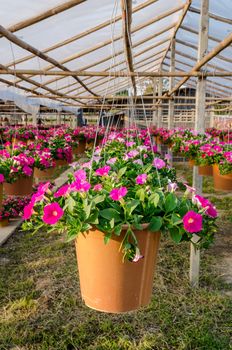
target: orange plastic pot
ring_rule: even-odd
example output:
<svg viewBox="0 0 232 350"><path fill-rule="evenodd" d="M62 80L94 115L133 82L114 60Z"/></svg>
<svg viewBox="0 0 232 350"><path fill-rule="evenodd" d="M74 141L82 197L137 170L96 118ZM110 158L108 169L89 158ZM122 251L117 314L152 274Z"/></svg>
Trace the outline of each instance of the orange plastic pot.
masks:
<svg viewBox="0 0 232 350"><path fill-rule="evenodd" d="M7 218L0 220L0 227L5 227L9 225L9 219Z"/></svg>
<svg viewBox="0 0 232 350"><path fill-rule="evenodd" d="M156 139L156 143L161 145L162 143L160 136L157 136Z"/></svg>
<svg viewBox="0 0 232 350"><path fill-rule="evenodd" d="M51 179L54 175L55 171L55 168L52 167L44 170L41 170L37 168L34 169L34 178L38 179L44 181L42 180L47 180Z"/></svg>
<svg viewBox="0 0 232 350"><path fill-rule="evenodd" d="M189 166L191 167L195 166L195 160L190 159L188 162Z"/></svg>
<svg viewBox="0 0 232 350"><path fill-rule="evenodd" d="M220 190L231 191L232 189L232 173L224 175L221 175L219 170L219 166L216 164L214 164L213 167L213 171L214 189L216 190Z"/></svg>
<svg viewBox="0 0 232 350"><path fill-rule="evenodd" d="M6 195L14 195L23 196L28 195L32 193L33 181L33 176L29 176L31 177L21 177L13 183L4 183L3 187Z"/></svg>
<svg viewBox="0 0 232 350"><path fill-rule="evenodd" d="M155 269L160 238L160 232L153 233L145 229L142 231L134 231L137 238L141 253L145 257L136 263L123 260L123 254L119 249L126 231L122 231L120 236L113 235L108 244L104 244L104 233L96 229L78 235L76 242L76 251L78 264L80 283L82 297L86 305L91 308L99 311L113 313L121 313L136 310L141 307L149 304L151 297Z"/></svg>
<svg viewBox="0 0 232 350"><path fill-rule="evenodd" d="M58 159L60 160L55 160L55 163L57 167L59 166L63 166L68 164L66 159Z"/></svg>
<svg viewBox="0 0 232 350"><path fill-rule="evenodd" d="M202 176L213 176L213 169L212 165L206 165L204 166L198 166L198 174Z"/></svg>
<svg viewBox="0 0 232 350"><path fill-rule="evenodd" d="M0 187L0 211L2 209L3 195L3 185L1 182Z"/></svg>
<svg viewBox="0 0 232 350"><path fill-rule="evenodd" d="M86 146L86 141L84 140L79 140L79 142L77 148L77 154L83 154L85 152Z"/></svg>

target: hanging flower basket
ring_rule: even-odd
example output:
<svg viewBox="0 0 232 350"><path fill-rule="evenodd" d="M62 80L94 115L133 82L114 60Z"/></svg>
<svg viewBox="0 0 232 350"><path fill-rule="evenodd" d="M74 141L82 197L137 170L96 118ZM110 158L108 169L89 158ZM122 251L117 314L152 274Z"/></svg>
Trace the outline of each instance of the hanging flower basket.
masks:
<svg viewBox="0 0 232 350"><path fill-rule="evenodd" d="M195 160L191 159L188 161L189 166L190 166L192 169L194 165L195 167Z"/></svg>
<svg viewBox="0 0 232 350"><path fill-rule="evenodd" d="M9 219L7 218L3 218L5 219L0 220L0 226L1 228L5 227L9 225Z"/></svg>
<svg viewBox="0 0 232 350"><path fill-rule="evenodd" d="M214 190L220 190L231 191L232 189L232 173L224 175L221 175L219 170L219 166L216 164L214 164L213 167Z"/></svg>
<svg viewBox="0 0 232 350"><path fill-rule="evenodd" d="M41 170L37 168L34 169L34 178L35 178L42 181L51 179L54 175L55 171L55 168L53 167L49 168L48 168L44 170Z"/></svg>
<svg viewBox="0 0 232 350"><path fill-rule="evenodd" d="M153 281L160 238L160 232L151 232L147 230L148 225L144 225L143 231L134 231L140 247L140 252L143 257L138 262L123 261L123 254L119 252L122 240L126 232L126 227L120 236L113 235L107 244L104 243L104 233L96 229L78 235L76 242L76 250L78 265L82 298L87 306L93 309L100 311L112 313L121 313L135 310L141 307L149 304L151 298Z"/></svg>
<svg viewBox="0 0 232 350"><path fill-rule="evenodd" d="M67 165L68 163L66 159L58 159L60 160L55 160L56 167Z"/></svg>
<svg viewBox="0 0 232 350"><path fill-rule="evenodd" d="M85 152L86 146L86 141L84 140L79 140L79 141L76 151L77 153L74 154L83 154Z"/></svg>
<svg viewBox="0 0 232 350"><path fill-rule="evenodd" d="M14 195L23 196L31 194L33 190L33 176L26 176L28 177L21 176L13 183L7 183L5 182L3 186L5 194L8 195Z"/></svg>
<svg viewBox="0 0 232 350"><path fill-rule="evenodd" d="M204 165L202 166L198 166L198 174L202 176L213 176L213 169L212 165Z"/></svg>

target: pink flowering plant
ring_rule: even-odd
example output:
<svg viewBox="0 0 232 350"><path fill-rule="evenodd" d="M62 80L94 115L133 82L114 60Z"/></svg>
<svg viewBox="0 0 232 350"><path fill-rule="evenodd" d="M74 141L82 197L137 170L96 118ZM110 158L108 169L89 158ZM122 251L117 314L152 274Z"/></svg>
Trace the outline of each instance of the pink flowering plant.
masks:
<svg viewBox="0 0 232 350"><path fill-rule="evenodd" d="M29 177L33 175L34 164L35 162L34 157L30 156L30 152L25 151L21 153L17 153L17 155L11 154L6 150L1 150L0 153L0 172L4 175L5 179L5 182L12 183L16 181L19 177Z"/></svg>
<svg viewBox="0 0 232 350"><path fill-rule="evenodd" d="M93 155L89 161L77 167L73 174L69 176L68 183L55 190L51 190L49 182L38 187L38 191L32 197L30 203L24 208L24 220L23 229L28 229L34 232L44 227L51 231L66 232L68 241L75 239L77 235L92 229L97 228L105 233L105 244L109 241L113 235L123 235L121 247L125 258L131 261L137 261L136 257L140 254L135 230L141 230L144 224L148 224L148 229L155 232L160 231L165 235L169 235L176 243L183 241L191 241L194 233L199 237L198 246L206 247L212 242L216 227L215 221L217 214L216 210L210 202L201 197L196 197L188 187L181 197L176 192L178 184L168 177L166 172L162 173L167 167L167 163L153 154L153 161L135 162L135 156L125 158L125 153L120 154L108 153L103 150L97 150L98 155Z"/></svg>

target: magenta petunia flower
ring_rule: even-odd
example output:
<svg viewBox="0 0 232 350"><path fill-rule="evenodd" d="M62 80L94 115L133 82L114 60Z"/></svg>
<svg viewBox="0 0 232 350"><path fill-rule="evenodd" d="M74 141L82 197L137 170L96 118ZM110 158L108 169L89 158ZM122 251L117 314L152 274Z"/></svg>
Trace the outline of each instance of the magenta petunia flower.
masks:
<svg viewBox="0 0 232 350"><path fill-rule="evenodd" d="M95 191L101 191L102 189L103 188L101 184L96 184L93 189Z"/></svg>
<svg viewBox="0 0 232 350"><path fill-rule="evenodd" d="M203 220L202 215L199 214L194 211L191 210L184 215L183 219L183 223L184 229L188 232L192 233L196 233L201 231L203 226L202 227L202 222Z"/></svg>
<svg viewBox="0 0 232 350"><path fill-rule="evenodd" d="M207 215L213 218L216 218L218 215L217 211L215 207L210 203L208 204L210 204L207 209L206 212Z"/></svg>
<svg viewBox="0 0 232 350"><path fill-rule="evenodd" d="M111 168L110 166L105 166L101 168L98 168L95 172L96 175L101 176L107 176Z"/></svg>
<svg viewBox="0 0 232 350"><path fill-rule="evenodd" d="M89 183L86 181L82 181L78 179L70 185L70 191L83 192L87 192L91 187L90 183Z"/></svg>
<svg viewBox="0 0 232 350"><path fill-rule="evenodd" d="M117 188L113 189L110 193L110 198L115 201L118 201L124 197L127 193L128 192L126 187L120 187L122 188Z"/></svg>
<svg viewBox="0 0 232 350"><path fill-rule="evenodd" d="M143 173L143 174L138 175L136 179L136 183L139 184L144 184L147 180L147 174Z"/></svg>
<svg viewBox="0 0 232 350"><path fill-rule="evenodd" d="M44 192L41 192L40 190L38 191L32 195L31 200L32 203L35 203L43 200L44 198Z"/></svg>
<svg viewBox="0 0 232 350"><path fill-rule="evenodd" d="M67 196L69 194L70 186L66 184L67 185L64 185L57 190L54 194L54 197L57 198Z"/></svg>
<svg viewBox="0 0 232 350"><path fill-rule="evenodd" d="M38 188L38 192L39 192L44 194L46 191L47 193L47 191L51 185L51 183L49 182L44 183L40 184Z"/></svg>
<svg viewBox="0 0 232 350"><path fill-rule="evenodd" d="M23 170L23 173L27 176L31 176L33 172L33 169L26 165L25 165L22 170Z"/></svg>
<svg viewBox="0 0 232 350"><path fill-rule="evenodd" d="M3 174L0 174L0 183L3 183L5 180L5 178Z"/></svg>
<svg viewBox="0 0 232 350"><path fill-rule="evenodd" d="M86 178L87 176L85 171L81 169L77 170L74 174L75 178L81 180L86 180Z"/></svg>
<svg viewBox="0 0 232 350"><path fill-rule="evenodd" d="M157 169L161 169L165 167L166 165L166 164L162 159L158 158L154 158L153 163L153 164Z"/></svg>
<svg viewBox="0 0 232 350"><path fill-rule="evenodd" d="M64 213L63 209L60 206L57 202L53 202L55 203L47 204L44 208L44 214L42 218L43 221L47 224L52 225L56 224L63 215Z"/></svg>
<svg viewBox="0 0 232 350"><path fill-rule="evenodd" d="M208 216L210 216L214 218L218 216L217 211L216 209L210 201L203 197L199 195L195 195L192 200L193 203L198 205L198 207L201 207L206 209L205 212Z"/></svg>
<svg viewBox="0 0 232 350"><path fill-rule="evenodd" d="M26 220L30 219L34 211L33 209L34 205L33 202L30 202L29 204L24 207L23 214L23 219Z"/></svg>

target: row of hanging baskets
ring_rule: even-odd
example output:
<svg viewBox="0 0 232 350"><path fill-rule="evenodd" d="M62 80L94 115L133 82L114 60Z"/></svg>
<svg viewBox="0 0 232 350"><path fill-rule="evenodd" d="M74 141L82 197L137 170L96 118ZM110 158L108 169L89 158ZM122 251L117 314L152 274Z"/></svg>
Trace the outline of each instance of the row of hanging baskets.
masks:
<svg viewBox="0 0 232 350"><path fill-rule="evenodd" d="M214 164L212 165L198 166L198 174L202 176L213 176L214 186L214 190L228 191L226 190L231 191L232 189L232 173L226 174L224 175L220 173L219 165L218 164ZM189 166L192 167L196 164L194 160L189 160Z"/></svg>

